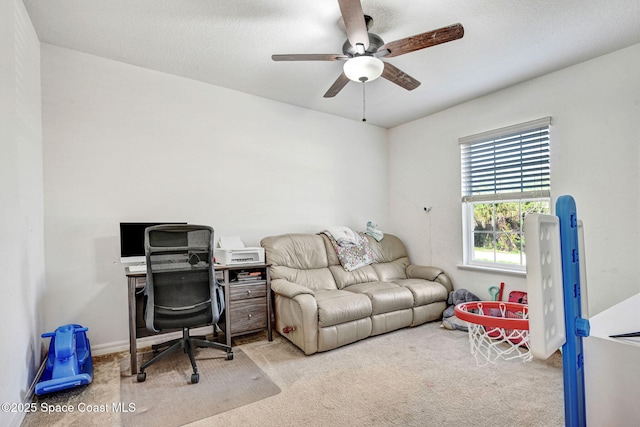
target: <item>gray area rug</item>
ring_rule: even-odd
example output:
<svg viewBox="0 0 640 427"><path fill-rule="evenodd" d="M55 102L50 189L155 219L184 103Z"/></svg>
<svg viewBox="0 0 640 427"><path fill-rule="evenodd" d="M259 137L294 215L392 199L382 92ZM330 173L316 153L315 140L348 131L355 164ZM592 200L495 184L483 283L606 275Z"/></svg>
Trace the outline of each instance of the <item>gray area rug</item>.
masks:
<svg viewBox="0 0 640 427"><path fill-rule="evenodd" d="M234 347L234 359L229 361L225 360L226 353L216 349L203 348L196 351L196 359L200 375L199 383L191 385L190 380L192 371L188 356L179 351L160 361L148 368L146 381L138 383L135 376L126 375L121 378L121 400L124 405L135 404L135 411L121 413L123 426L180 426L264 399L279 393L280 389L241 349ZM127 365L121 367L121 372L129 372L126 359L122 363ZM151 355L144 354L142 360L147 361Z"/></svg>

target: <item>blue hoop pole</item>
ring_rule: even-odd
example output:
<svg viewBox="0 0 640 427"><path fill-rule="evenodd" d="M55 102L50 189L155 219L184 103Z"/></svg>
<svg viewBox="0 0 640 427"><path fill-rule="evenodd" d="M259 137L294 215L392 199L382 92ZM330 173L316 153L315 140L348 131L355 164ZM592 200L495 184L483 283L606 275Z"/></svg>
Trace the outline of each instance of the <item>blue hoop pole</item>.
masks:
<svg viewBox="0 0 640 427"><path fill-rule="evenodd" d="M577 211L575 201L572 196L560 196L556 202L556 214L559 218L560 230L565 323L566 341L562 348L564 391L565 405L565 425L569 427L581 427L586 426L585 393L584 384L584 359L582 338L589 336L589 321L581 317L581 300Z"/></svg>

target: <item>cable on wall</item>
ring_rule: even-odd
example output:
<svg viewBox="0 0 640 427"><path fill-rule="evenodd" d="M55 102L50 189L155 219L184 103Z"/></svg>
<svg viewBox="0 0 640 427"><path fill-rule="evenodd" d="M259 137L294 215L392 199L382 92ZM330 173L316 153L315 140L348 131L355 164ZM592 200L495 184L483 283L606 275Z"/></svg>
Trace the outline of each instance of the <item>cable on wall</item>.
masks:
<svg viewBox="0 0 640 427"><path fill-rule="evenodd" d="M431 220L431 216L427 214L428 218L428 251L429 257L428 261L429 265L433 265L432 258L432 233ZM425 213L429 214L433 208L432 206L425 206L423 209Z"/></svg>

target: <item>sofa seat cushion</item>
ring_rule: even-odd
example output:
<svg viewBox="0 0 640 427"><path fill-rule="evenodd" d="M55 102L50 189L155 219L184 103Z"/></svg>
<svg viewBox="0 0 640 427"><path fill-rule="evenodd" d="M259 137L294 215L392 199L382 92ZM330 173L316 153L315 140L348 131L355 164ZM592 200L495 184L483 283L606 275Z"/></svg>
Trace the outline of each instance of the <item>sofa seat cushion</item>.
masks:
<svg viewBox="0 0 640 427"><path fill-rule="evenodd" d="M445 286L438 282L434 282L422 279L397 279L392 282L407 289L412 293L415 307L422 306L441 301L446 301L448 297L448 291Z"/></svg>
<svg viewBox="0 0 640 427"><path fill-rule="evenodd" d="M319 327L326 327L369 317L372 313L372 307L371 302L367 296L341 290L332 290L330 291L317 291L315 295L318 309L318 323Z"/></svg>
<svg viewBox="0 0 640 427"><path fill-rule="evenodd" d="M372 314L375 315L410 308L414 306L414 299L411 291L407 288L388 282L379 282L360 283L346 287L345 290L351 292L365 295L371 300L372 308Z"/></svg>

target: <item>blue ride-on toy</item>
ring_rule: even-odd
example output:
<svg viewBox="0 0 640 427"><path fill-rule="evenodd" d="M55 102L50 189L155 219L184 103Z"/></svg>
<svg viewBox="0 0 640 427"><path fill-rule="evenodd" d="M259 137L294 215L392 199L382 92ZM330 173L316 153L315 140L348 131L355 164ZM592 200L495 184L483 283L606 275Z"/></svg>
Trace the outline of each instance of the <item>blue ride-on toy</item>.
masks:
<svg viewBox="0 0 640 427"><path fill-rule="evenodd" d="M84 333L89 329L77 324L69 324L58 327L55 331L42 334L42 338L51 337L45 369L35 389L36 395L40 395L54 392L91 383L93 378L93 366L89 340Z"/></svg>

